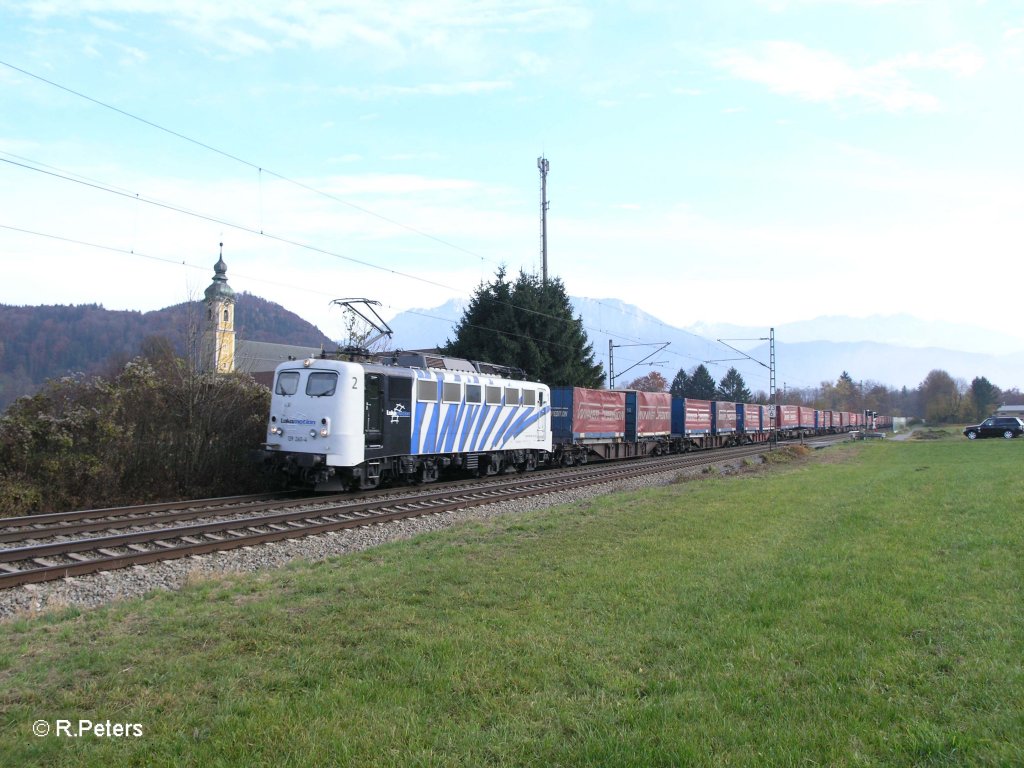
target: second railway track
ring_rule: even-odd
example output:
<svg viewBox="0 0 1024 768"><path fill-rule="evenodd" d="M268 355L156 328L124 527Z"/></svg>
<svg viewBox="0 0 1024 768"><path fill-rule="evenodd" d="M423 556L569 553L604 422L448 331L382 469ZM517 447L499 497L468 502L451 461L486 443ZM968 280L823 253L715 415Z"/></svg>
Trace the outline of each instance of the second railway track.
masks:
<svg viewBox="0 0 1024 768"><path fill-rule="evenodd" d="M429 488L397 489L376 493L372 497L344 495L317 498L239 497L187 503L151 505L141 508L97 510L0 521L0 542L21 544L0 549L0 589L29 584L342 530L587 486L603 484L642 475L668 472L765 453L765 446L761 445L716 452L674 455L651 460L586 466L569 470L496 477ZM181 522L201 520L184 526Z"/></svg>

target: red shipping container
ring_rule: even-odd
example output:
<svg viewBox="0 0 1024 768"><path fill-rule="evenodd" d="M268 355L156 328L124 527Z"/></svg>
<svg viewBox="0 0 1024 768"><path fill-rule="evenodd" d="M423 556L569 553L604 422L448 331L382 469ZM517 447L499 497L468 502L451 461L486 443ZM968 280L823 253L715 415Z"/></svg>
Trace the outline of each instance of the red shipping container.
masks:
<svg viewBox="0 0 1024 768"><path fill-rule="evenodd" d="M711 401L688 398L675 398L672 402L672 433L687 436L709 434L712 426L712 405Z"/></svg>
<svg viewBox="0 0 1024 768"><path fill-rule="evenodd" d="M794 429L799 427L800 421L799 407L791 405L780 405L778 408L777 427L781 429Z"/></svg>
<svg viewBox="0 0 1024 768"><path fill-rule="evenodd" d="M672 403L671 395L666 392L658 393L637 391L637 432L639 437L659 435L669 435L671 431Z"/></svg>
<svg viewBox="0 0 1024 768"><path fill-rule="evenodd" d="M625 392L579 388L573 388L572 431L575 435L588 436L623 436L625 429Z"/></svg>
<svg viewBox="0 0 1024 768"><path fill-rule="evenodd" d="M812 408L797 406L799 414L798 419L798 426L801 428L813 429L815 425L814 420L814 416L815 410Z"/></svg>
<svg viewBox="0 0 1024 768"><path fill-rule="evenodd" d="M737 431L737 408L735 403L729 402L716 401L714 404L714 428L715 434L731 434Z"/></svg>
<svg viewBox="0 0 1024 768"><path fill-rule="evenodd" d="M761 429L761 410L762 406L753 404L744 404L744 431L749 434L757 432Z"/></svg>

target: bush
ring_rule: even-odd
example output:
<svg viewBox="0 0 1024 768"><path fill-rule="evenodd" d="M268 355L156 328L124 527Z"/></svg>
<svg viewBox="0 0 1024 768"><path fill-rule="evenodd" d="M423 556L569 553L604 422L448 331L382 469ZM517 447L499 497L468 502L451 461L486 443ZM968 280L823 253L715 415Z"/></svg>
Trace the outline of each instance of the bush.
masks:
<svg viewBox="0 0 1024 768"><path fill-rule="evenodd" d="M187 497L225 495L261 490L267 482L248 460L248 453L262 441L265 416L269 407L270 390L243 374L216 375L196 373L181 358L165 357L154 362L140 357L129 362L112 378L67 377L49 382L39 394L17 400L0 418L0 515L14 515Z"/></svg>

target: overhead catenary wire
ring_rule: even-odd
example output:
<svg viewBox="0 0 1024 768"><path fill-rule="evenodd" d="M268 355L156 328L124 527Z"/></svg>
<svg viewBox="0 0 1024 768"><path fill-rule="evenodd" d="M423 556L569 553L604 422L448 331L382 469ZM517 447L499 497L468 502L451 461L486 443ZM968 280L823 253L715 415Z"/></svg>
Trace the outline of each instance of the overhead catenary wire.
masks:
<svg viewBox="0 0 1024 768"><path fill-rule="evenodd" d="M48 166L46 170L33 167L23 162L16 162L0 157L0 161L19 167L114 194L141 203L150 204L185 215L193 216L254 235L343 259L398 275L457 292L453 287L360 260L308 244L281 237L209 215L143 197L137 193L107 185L87 177L67 175ZM27 229L10 225L0 224L0 228L75 244L167 263L186 266L192 269L204 270L204 266L188 263L183 260L149 255L135 249L126 249L89 242L84 240ZM529 335L471 323L467 326L512 338L523 338L550 346L568 349L572 347ZM306 287L295 286L238 273L242 278L273 285L330 296L334 295ZM406 310L410 313L447 323L453 327L461 321L412 310ZM523 307L518 307L514 303L510 305L515 309L561 321L565 319ZM638 341L634 338L602 329L603 333L623 341ZM671 351L675 356L696 360L700 358Z"/></svg>
<svg viewBox="0 0 1024 768"><path fill-rule="evenodd" d="M138 193L97 180L93 178L76 174L17 155L19 161L0 156L0 162L121 197L213 223L249 234L336 258L460 294L459 288L383 266L311 244L273 234L265 230L231 221L213 215L187 209L167 202L145 197ZM561 322L565 319L531 308L521 307L511 303L513 309ZM591 331L597 331L624 341L640 341L632 337L601 329L585 328ZM669 353L695 360L699 358L670 351ZM72 242L73 238L53 236L54 239L62 239ZM168 260L172 263L185 263L175 260ZM109 250L124 252L122 248ZM9 225L6 229L18 229Z"/></svg>
<svg viewBox="0 0 1024 768"><path fill-rule="evenodd" d="M0 223L0 228L33 236L43 237L82 246L181 266L200 271L208 271L208 266L191 264L183 260L167 258L144 253L133 249L126 249L28 229ZM558 348L573 349L570 345L563 344L547 339L541 339L528 335L471 323L467 323L468 327L484 330L512 338L524 338ZM239 277L257 282L316 293L326 296L331 296L335 294L301 287L237 273ZM446 322L450 320L416 310L406 310L410 314Z"/></svg>
<svg viewBox="0 0 1024 768"><path fill-rule="evenodd" d="M283 244L316 252L462 294L461 289L343 254L324 248L266 232L263 228L264 215L262 193L262 177L264 173L309 192L331 200L483 261L494 262L480 254L322 190L269 169L262 164L247 160L237 155L142 117L0 59L0 65L98 106L243 165L257 171L260 183L259 210L259 227L250 227L153 199L70 172L47 170L54 167L12 155L27 162L4 161L24 168L95 188L113 194L117 194L179 213L192 216L251 234L268 238ZM660 327L683 333L711 345L711 340L681 328L675 328L653 318ZM586 326L586 330L628 341L643 341L632 337ZM539 311L517 306L513 303L513 308L547 317L557 321L564 320ZM668 354L697 361L697 357L667 350ZM600 300L591 300L604 307L620 312L621 308L613 307Z"/></svg>

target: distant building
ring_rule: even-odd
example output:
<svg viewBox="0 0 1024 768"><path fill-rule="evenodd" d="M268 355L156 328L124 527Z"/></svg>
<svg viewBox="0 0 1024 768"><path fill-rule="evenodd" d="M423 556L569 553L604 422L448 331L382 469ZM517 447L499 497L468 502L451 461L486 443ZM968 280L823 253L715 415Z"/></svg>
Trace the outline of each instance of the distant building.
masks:
<svg viewBox="0 0 1024 768"><path fill-rule="evenodd" d="M258 381L268 386L272 385L273 373L277 365L288 360L318 357L325 353L323 347L279 344L267 342L236 340L234 326L235 292L228 284L226 275L227 267L222 254L214 266L215 274L212 282L205 292L207 314L202 340L200 366L202 370L223 373L237 371L249 373Z"/></svg>
<svg viewBox="0 0 1024 768"><path fill-rule="evenodd" d="M226 274L227 268L221 251L220 257L214 267L215 273L212 284L205 291L207 314L201 345L201 369L209 372L226 373L235 370L235 346L234 315L235 293L228 284Z"/></svg>
<svg viewBox="0 0 1024 768"><path fill-rule="evenodd" d="M993 416L1002 416L1011 417L1015 416L1024 420L1024 405L1002 405L997 410Z"/></svg>

